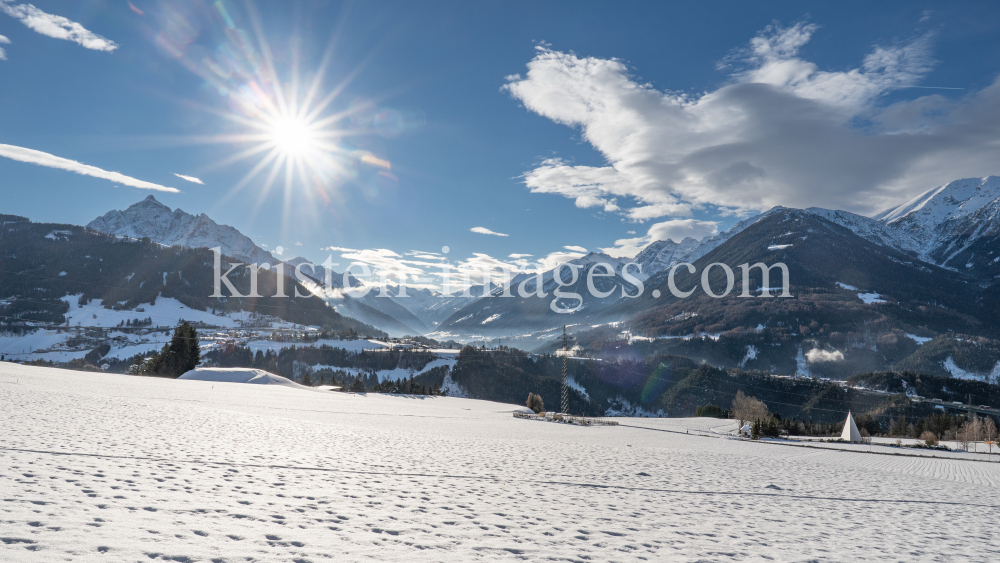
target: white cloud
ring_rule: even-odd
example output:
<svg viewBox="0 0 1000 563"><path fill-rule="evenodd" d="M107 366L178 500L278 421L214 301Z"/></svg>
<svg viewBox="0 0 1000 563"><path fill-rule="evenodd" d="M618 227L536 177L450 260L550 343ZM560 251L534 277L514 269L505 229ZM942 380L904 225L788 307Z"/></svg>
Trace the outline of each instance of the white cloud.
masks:
<svg viewBox="0 0 1000 563"><path fill-rule="evenodd" d="M567 250L569 250L575 252L582 253L586 253L589 251L585 248L580 246L575 246L569 245L563 247Z"/></svg>
<svg viewBox="0 0 1000 563"><path fill-rule="evenodd" d="M504 89L531 112L580 130L581 136L605 157L607 166L577 166L559 159L547 159L524 175L525 184L535 193L553 193L572 199L579 207L600 207L638 221L691 215L691 209L714 206L740 213L782 205L796 207L821 206L871 213L952 179L996 173L996 145L1000 137L1000 81L957 100L934 95L884 104L885 94L916 85L932 67L929 35L888 46L874 46L856 67L838 71L825 70L799 56L799 49L818 32L815 25L801 23L786 28L774 23L724 61L731 75L721 87L697 96L665 91L635 80L621 60L578 56L539 46L524 75L510 80Z"/></svg>
<svg viewBox="0 0 1000 563"><path fill-rule="evenodd" d="M538 261L537 266L531 271L547 271L553 269L559 264L567 262L585 256L587 253L585 249L581 251L576 251L570 250L569 252L559 251L549 253L545 257ZM565 247L568 249L582 247Z"/></svg>
<svg viewBox="0 0 1000 563"><path fill-rule="evenodd" d="M498 236L503 237L507 237L510 235L492 231L484 227L475 227L470 229L471 232L480 234Z"/></svg>
<svg viewBox="0 0 1000 563"><path fill-rule="evenodd" d="M511 254L507 257L514 259L518 259L530 257L533 255L529 254L523 254L513 253L515 254Z"/></svg>
<svg viewBox="0 0 1000 563"><path fill-rule="evenodd" d="M32 30L49 37L72 41L88 49L110 52L118 48L117 44L84 28L83 26L64 17L47 13L30 4L14 4L9 0L0 0L0 10L8 15L17 19Z"/></svg>
<svg viewBox="0 0 1000 563"><path fill-rule="evenodd" d="M844 361L844 354L840 351L827 351L819 349L813 349L806 353L806 358L809 363L826 362Z"/></svg>
<svg viewBox="0 0 1000 563"><path fill-rule="evenodd" d="M189 182L195 183L199 184L204 185L203 181L198 178L192 176L188 176L175 173L174 174L174 175Z"/></svg>
<svg viewBox="0 0 1000 563"><path fill-rule="evenodd" d="M137 188L177 193L177 189L156 184L136 179L117 172L112 172L40 151L0 143L0 156L23 162L70 171L78 174L101 178L125 185Z"/></svg>
<svg viewBox="0 0 1000 563"><path fill-rule="evenodd" d="M0 44L10 44L11 42L6 36L0 35ZM0 48L0 60L7 60L7 58L5 52L3 48Z"/></svg>
<svg viewBox="0 0 1000 563"><path fill-rule="evenodd" d="M680 242L686 238L691 237L699 240L707 236L712 236L718 233L718 223L713 221L707 221L691 219L676 219L658 223L651 226L648 232L651 241L664 240L672 240L675 242Z"/></svg>
<svg viewBox="0 0 1000 563"><path fill-rule="evenodd" d="M718 223L713 221L706 221L691 219L674 219L651 225L645 236L615 240L615 246L599 250L613 257L633 257L649 244L655 241L672 240L678 243L689 237L700 240L707 236L713 236L718 233ZM628 234L635 234L633 230Z"/></svg>

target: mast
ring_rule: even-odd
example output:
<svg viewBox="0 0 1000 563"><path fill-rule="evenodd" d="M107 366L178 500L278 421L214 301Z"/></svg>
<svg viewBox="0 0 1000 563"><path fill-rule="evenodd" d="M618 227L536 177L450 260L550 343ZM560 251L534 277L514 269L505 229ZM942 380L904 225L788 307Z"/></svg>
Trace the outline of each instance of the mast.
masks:
<svg viewBox="0 0 1000 563"><path fill-rule="evenodd" d="M564 324L563 329L563 350L562 383L561 408L561 412L568 415L568 360L569 348L568 346L569 338L566 331L566 327Z"/></svg>

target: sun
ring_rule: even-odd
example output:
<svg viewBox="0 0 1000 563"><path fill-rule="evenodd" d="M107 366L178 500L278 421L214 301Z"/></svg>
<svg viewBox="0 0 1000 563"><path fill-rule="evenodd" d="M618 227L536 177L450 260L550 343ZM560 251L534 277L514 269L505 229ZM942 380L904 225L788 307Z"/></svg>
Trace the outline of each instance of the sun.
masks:
<svg viewBox="0 0 1000 563"><path fill-rule="evenodd" d="M270 143L281 153L286 157L295 158L305 157L309 153L319 149L320 141L314 126L305 119L298 117L279 117L270 123L268 134L270 138Z"/></svg>

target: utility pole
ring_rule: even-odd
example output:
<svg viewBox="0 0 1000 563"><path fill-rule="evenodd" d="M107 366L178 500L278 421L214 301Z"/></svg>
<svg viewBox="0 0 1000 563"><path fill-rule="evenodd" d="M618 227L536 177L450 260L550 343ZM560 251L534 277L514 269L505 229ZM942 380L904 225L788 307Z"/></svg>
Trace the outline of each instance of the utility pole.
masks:
<svg viewBox="0 0 1000 563"><path fill-rule="evenodd" d="M568 344L569 338L566 331L566 327L564 324L563 331L563 351L562 385L561 406L561 412L568 415L568 359L569 349Z"/></svg>

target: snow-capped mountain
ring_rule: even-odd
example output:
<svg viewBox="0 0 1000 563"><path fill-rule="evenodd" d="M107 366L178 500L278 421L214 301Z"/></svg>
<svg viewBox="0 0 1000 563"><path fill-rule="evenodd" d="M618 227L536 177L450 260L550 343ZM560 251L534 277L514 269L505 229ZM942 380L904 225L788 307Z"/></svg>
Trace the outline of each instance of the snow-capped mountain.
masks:
<svg viewBox="0 0 1000 563"><path fill-rule="evenodd" d="M960 179L930 190L896 207L883 211L874 218L912 237L916 244L918 255L924 260L938 264L957 267L961 264L948 264L960 253L983 237L1000 235L1000 176L988 176L983 178L972 178Z"/></svg>
<svg viewBox="0 0 1000 563"><path fill-rule="evenodd" d="M191 215L180 209L172 210L150 195L143 200L130 206L125 211L113 210L91 221L86 227L99 232L134 238L149 237L152 241L166 245L178 245L195 248L201 247L210 248L221 246L223 254L252 263L276 263L275 258L268 252L259 247L249 238L231 226L218 224L205 214Z"/></svg>
<svg viewBox="0 0 1000 563"><path fill-rule="evenodd" d="M886 210L870 218L843 211L809 208L807 212L843 226L867 240L909 253L926 262L976 275L991 276L996 272L996 257L993 243L1000 237L1000 177L989 177L960 179L932 189L898 206Z"/></svg>
<svg viewBox="0 0 1000 563"><path fill-rule="evenodd" d="M911 233L906 232L882 221L845 211L839 210L832 210L812 207L805 210L805 212L822 218L849 229L859 236L872 242L906 252L918 253L922 242Z"/></svg>

